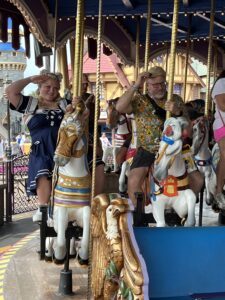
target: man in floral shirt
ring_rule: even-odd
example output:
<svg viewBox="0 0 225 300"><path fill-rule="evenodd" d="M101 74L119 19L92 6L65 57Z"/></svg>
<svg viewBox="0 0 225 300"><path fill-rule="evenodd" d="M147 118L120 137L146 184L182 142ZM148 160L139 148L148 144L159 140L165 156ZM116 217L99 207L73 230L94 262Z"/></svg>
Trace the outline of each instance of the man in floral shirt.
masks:
<svg viewBox="0 0 225 300"><path fill-rule="evenodd" d="M166 111L170 111L172 116L179 116L182 114L183 104L182 98L177 95L173 95L173 99L167 102L166 79L166 72L160 67L156 66L151 68L148 72L144 72L140 74L135 84L126 91L119 99L116 105L116 109L121 113L134 114L138 132L137 145L138 150L131 166L131 169L128 180L128 190L129 196L136 206L136 201L134 193L142 191L141 188L150 166L154 163L156 151L160 140L164 122L166 118ZM137 91L146 82L147 91L146 95L141 94Z"/></svg>

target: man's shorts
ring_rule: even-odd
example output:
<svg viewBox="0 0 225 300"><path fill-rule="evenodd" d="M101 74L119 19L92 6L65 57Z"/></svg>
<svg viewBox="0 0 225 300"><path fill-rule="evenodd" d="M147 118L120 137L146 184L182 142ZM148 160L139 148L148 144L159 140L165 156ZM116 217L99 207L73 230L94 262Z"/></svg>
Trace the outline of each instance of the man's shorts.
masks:
<svg viewBox="0 0 225 300"><path fill-rule="evenodd" d="M88 151L87 156L88 164L90 172L92 172L93 158L93 148L90 144L88 147ZM101 157L97 155L96 158L96 167L100 165L105 165L104 162L103 162Z"/></svg>
<svg viewBox="0 0 225 300"><path fill-rule="evenodd" d="M151 167L155 160L155 154L148 151L140 147L140 149L139 147L135 156L134 156L132 164L130 168L131 170L135 168L146 167Z"/></svg>

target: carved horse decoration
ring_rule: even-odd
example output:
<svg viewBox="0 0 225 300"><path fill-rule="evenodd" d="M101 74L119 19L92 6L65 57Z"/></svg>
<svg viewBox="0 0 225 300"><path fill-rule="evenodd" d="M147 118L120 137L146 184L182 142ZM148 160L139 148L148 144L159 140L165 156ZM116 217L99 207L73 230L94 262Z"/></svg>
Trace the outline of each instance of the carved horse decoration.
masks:
<svg viewBox="0 0 225 300"><path fill-rule="evenodd" d="M209 188L209 184L212 171L213 173L212 160L212 154L208 146L209 140L209 122L207 118L205 117L201 117L193 121L193 126L192 145L191 149L194 156L194 159L196 163L199 170L204 177L205 179L205 199L207 204L210 205L213 201L213 195L210 193Z"/></svg>
<svg viewBox="0 0 225 300"><path fill-rule="evenodd" d="M74 222L79 226L83 228L83 234L78 253L78 261L82 264L87 263L88 255L89 232L90 210L90 206L91 178L88 167L86 155L87 147L87 142L85 132L85 118L87 116L84 103L80 102L73 113L66 113L59 129L58 140L56 149L54 159L56 165L53 176L53 193L52 198L54 206L53 219L54 228L57 233L56 244L54 248L55 263L59 263L64 260L66 253L66 244L65 233L70 221Z"/></svg>
<svg viewBox="0 0 225 300"><path fill-rule="evenodd" d="M117 112L115 106L118 99L119 98L116 98L109 101L108 102L108 106L106 111L107 113L107 119L106 124L108 128L113 129L115 128L116 130L114 143L113 152L114 167L114 171L117 171L118 168L116 160L116 155L119 149L120 148L131 133L131 129L129 119L126 115L127 114L121 114Z"/></svg>
<svg viewBox="0 0 225 300"><path fill-rule="evenodd" d="M117 299L122 299L145 300L149 299L148 294L148 276L146 271L146 265L135 241L133 230L133 219L131 213L132 208L127 199L115 198L110 201L109 195L104 194L100 194L93 199L91 223L92 245L92 267L91 282L93 299L102 299L106 300Z"/></svg>
<svg viewBox="0 0 225 300"><path fill-rule="evenodd" d="M180 218L187 218L184 225L187 226L195 226L195 211L196 197L193 191L189 187L186 166L182 154L182 127L188 124L184 118L169 118L164 125L163 135L158 152L158 157L155 161L153 175L155 179L155 183L151 184L153 196L152 199L152 205L153 215L158 227L162 227L166 226L164 213L165 209L173 208Z"/></svg>

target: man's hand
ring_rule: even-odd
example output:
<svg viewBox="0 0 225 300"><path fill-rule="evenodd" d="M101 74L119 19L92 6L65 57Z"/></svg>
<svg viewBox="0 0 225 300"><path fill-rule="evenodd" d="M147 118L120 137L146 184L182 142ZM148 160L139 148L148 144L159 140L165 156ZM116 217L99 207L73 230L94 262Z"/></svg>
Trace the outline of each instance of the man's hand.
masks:
<svg viewBox="0 0 225 300"><path fill-rule="evenodd" d="M137 89L138 88L143 85L145 81L149 78L150 78L150 73L148 72L143 72L141 73L140 73L137 79L137 80L134 85Z"/></svg>

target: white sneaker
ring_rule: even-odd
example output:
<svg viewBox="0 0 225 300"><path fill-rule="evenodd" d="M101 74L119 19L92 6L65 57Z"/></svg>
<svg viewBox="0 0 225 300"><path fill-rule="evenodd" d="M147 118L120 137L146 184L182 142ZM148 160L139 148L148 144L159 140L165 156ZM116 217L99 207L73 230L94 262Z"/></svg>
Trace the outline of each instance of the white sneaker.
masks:
<svg viewBox="0 0 225 300"><path fill-rule="evenodd" d="M39 222L43 221L42 220L42 212L41 214L40 209L39 207L35 213L32 218L34 223Z"/></svg>

